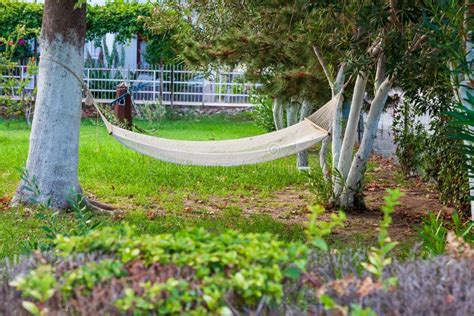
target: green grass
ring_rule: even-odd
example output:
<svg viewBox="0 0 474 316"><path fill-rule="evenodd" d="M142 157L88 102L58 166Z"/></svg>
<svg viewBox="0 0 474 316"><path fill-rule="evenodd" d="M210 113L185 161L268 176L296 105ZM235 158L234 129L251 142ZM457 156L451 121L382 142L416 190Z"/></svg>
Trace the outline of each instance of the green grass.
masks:
<svg viewBox="0 0 474 316"><path fill-rule="evenodd" d="M79 176L81 184L86 191L109 203L126 202L133 204L159 204L167 201L176 202L190 194L197 195L203 198L210 195L224 196L228 194L258 195L270 193L288 186L304 182L304 178L296 172L294 157L258 165L226 168L222 167L206 167L182 166L158 161L129 150L110 137L102 126L94 126L94 121L84 121L81 130ZM164 137L178 139L203 140L239 138L265 132L250 122L236 122L220 118L207 118L202 120L169 121L162 122L154 134ZM2 180L0 187L0 195L12 195L19 180L19 169L25 165L27 153L29 129L20 121L0 121L0 176Z"/></svg>
<svg viewBox="0 0 474 316"><path fill-rule="evenodd" d="M124 147L107 134L105 128L94 120L85 120L81 126L79 178L85 192L100 201L113 204L128 211L124 218L120 220L104 217L102 219L106 225L121 225L123 220L135 225L144 232L153 233L176 230L190 226L200 226L216 232L232 229L248 232L259 232L268 231L279 235L285 239L300 239L304 236L301 225L288 225L263 215L243 216L237 205L240 198L271 199L278 191L290 186L302 188L307 179L295 169L295 158L291 157L258 165L226 168L220 167L200 167L175 165L155 160L136 153ZM221 117L207 117L207 118L176 121L163 121L158 125L138 121L139 126L157 136L176 139L206 140L239 138L264 133L264 131L249 121L232 119ZM0 121L0 197L13 195L20 178L20 170L25 166L28 149L29 129L24 122L16 120ZM42 239L41 227L46 223L37 219L30 211L23 209L0 210L0 220L3 228L0 228L0 258L20 253L25 240L37 241ZM218 214L208 214L206 210L199 214L187 215L185 209L185 201L189 199L205 201L216 197L225 198L235 202ZM60 216L59 223L66 230L71 221L70 215ZM160 215L149 220L148 214L152 210L160 210Z"/></svg>
<svg viewBox="0 0 474 316"><path fill-rule="evenodd" d="M275 200L276 195L289 187L293 190L304 190L308 179L297 171L295 156L263 164L228 168L183 166L158 161L129 150L110 137L103 126L94 120L85 120L81 127L79 179L87 195L126 211L123 217L98 216L104 225L122 225L126 221L145 233L171 232L188 227L200 226L217 233L232 229L244 232L270 232L285 240L300 240L304 238L304 227L300 224L290 224L260 213L257 209L250 215L243 215L242 200L251 200L261 207ZM265 133L251 121L221 117L207 117L202 119L166 120L157 125L138 121L139 126L152 134L168 138L194 140L232 139ZM13 196L20 177L20 171L25 165L28 149L29 129L24 122L16 120L0 121L0 198ZM35 209L18 208L3 209L0 199L0 258L8 257L25 252L25 242L43 242L46 237L41 227L52 225L46 220L37 218ZM373 236L366 236L355 231L349 239L334 234L328 241L336 247L366 246L373 243ZM58 217L57 225L62 232L67 232L74 223L72 214L63 214ZM316 167L316 155L311 153L311 166ZM209 208L213 201L218 201L219 210ZM293 212L290 205L279 212ZM187 205L190 201L194 203L190 209ZM369 163L369 170L375 166Z"/></svg>

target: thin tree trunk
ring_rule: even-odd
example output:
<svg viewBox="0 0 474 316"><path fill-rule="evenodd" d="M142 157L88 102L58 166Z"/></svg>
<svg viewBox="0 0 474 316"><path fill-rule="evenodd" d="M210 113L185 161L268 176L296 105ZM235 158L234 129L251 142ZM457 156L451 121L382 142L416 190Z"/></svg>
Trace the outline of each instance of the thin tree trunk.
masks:
<svg viewBox="0 0 474 316"><path fill-rule="evenodd" d="M299 112L300 105L296 102L292 101L290 101L287 106L286 108L287 124L288 127L293 125L297 123L299 118L298 114Z"/></svg>
<svg viewBox="0 0 474 316"><path fill-rule="evenodd" d="M376 94L380 86L386 78L385 69L385 57L382 53L378 58L377 63L376 74L374 88L374 95Z"/></svg>
<svg viewBox="0 0 474 316"><path fill-rule="evenodd" d="M368 77L362 74L357 76L352 99L350 112L342 143L341 152L337 168L339 172L339 177L342 179L336 179L334 187L334 196L338 197L342 192L344 185L343 181L347 178L352 159L354 146L357 133L358 124L362 107Z"/></svg>
<svg viewBox="0 0 474 316"><path fill-rule="evenodd" d="M329 143L332 139L332 146L333 162L332 166L338 166L334 162L334 157L339 160L339 151L341 147L342 141L342 101L336 109L336 114L331 129L331 136L323 140L319 154L319 164L327 181L329 178L329 170L327 162L327 157L329 149ZM331 89L331 93L333 98L339 93L340 93L344 86L345 76L345 62L339 68L336 78L335 82L333 83L330 82ZM339 135L334 143L334 134ZM319 56L320 62L324 61ZM328 77L328 81L331 79Z"/></svg>
<svg viewBox="0 0 474 316"><path fill-rule="evenodd" d="M75 77L59 64L64 64L80 77L82 75L84 60L83 51L86 27L86 5L74 9L77 0L45 0L41 39L41 55L39 67L38 90L36 101L31 134L28 158L26 167L30 176L29 181L22 181L17 190L14 202L29 203L39 203L50 201L52 208L63 209L68 207L67 196L71 189L77 192L81 191L78 179L78 156L82 93L80 84ZM39 192L35 197L30 190L31 182L38 188Z"/></svg>
<svg viewBox="0 0 474 316"><path fill-rule="evenodd" d="M284 128L285 127L284 120L284 108L282 100L277 98L274 98L273 109L273 115L274 123L276 130L279 130Z"/></svg>
<svg viewBox="0 0 474 316"><path fill-rule="evenodd" d="M327 162L327 158L329 146L329 144L331 140L331 136L328 136L322 141L320 150L319 154L320 166L322 170L324 176L326 180L330 180L330 175L328 166Z"/></svg>
<svg viewBox="0 0 474 316"><path fill-rule="evenodd" d="M332 126L332 157L333 161L332 166L333 170L337 168L339 160L341 147L342 145L343 129L342 124L343 126L342 110L343 102L338 102L334 114L334 120ZM345 79L345 76L344 72L345 68L345 64L342 64L338 72L334 85L334 93L333 97L340 93L343 87Z"/></svg>
<svg viewBox="0 0 474 316"><path fill-rule="evenodd" d="M291 126L297 123L298 121L298 117L299 105L298 103L293 101L289 101L287 107L286 105L286 109L287 127Z"/></svg>
<svg viewBox="0 0 474 316"><path fill-rule="evenodd" d="M338 204L347 209L350 209L354 207L354 203L355 195L362 186L362 181L370 154L372 150L374 141L376 134L379 121L388 97L388 93L393 83L387 78L379 88L375 96L368 114L363 136L359 149L354 158L347 178L345 187Z"/></svg>
<svg viewBox="0 0 474 316"><path fill-rule="evenodd" d="M300 169L304 169L309 167L308 149L303 151L298 153L297 156L297 167ZM312 106L307 100L304 100L300 109L299 117L299 121L303 121L305 118L311 114Z"/></svg>

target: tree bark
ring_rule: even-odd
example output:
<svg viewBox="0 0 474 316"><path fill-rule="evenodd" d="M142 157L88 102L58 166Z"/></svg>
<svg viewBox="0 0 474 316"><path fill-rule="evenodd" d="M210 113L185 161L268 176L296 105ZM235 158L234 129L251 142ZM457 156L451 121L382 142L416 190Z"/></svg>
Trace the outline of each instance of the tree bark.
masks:
<svg viewBox="0 0 474 316"><path fill-rule="evenodd" d="M372 150L374 141L376 134L379 121L388 97L388 92L390 91L392 84L391 80L387 77L379 88L372 103L366 122L363 137L359 148L352 162L350 170L347 178L345 187L338 204L346 209L350 209L354 207L354 202L355 194L361 189L363 176L366 168L369 156Z"/></svg>
<svg viewBox="0 0 474 316"><path fill-rule="evenodd" d="M325 179L328 180L330 179L330 174L327 162L327 157L329 148L329 144L333 137L334 132L338 133L342 136L342 101L340 105L336 110L339 109L340 113L339 117L340 119L335 118L332 125L331 131L331 135L323 140L319 154L320 166L323 172ZM338 93L340 93L344 86L345 76L345 63L342 63L339 68L337 76L335 82L331 82L330 76L327 76L327 79L330 85L333 99ZM335 142L337 143L332 142L333 164L334 167L334 153L340 148L341 140ZM324 66L324 61L321 56L317 55L319 60Z"/></svg>
<svg viewBox="0 0 474 316"><path fill-rule="evenodd" d="M274 123L276 130L279 130L284 128L285 127L284 120L284 108L282 100L277 98L274 98L273 109L273 115Z"/></svg>
<svg viewBox="0 0 474 316"><path fill-rule="evenodd" d="M300 107L298 103L293 101L290 101L287 106L286 108L287 124L288 127L293 125L297 123L299 116L298 118L299 107Z"/></svg>
<svg viewBox="0 0 474 316"><path fill-rule="evenodd" d="M308 149L303 151L298 153L297 156L297 167L300 169L304 169L309 167ZM299 117L299 121L303 121L305 118L311 114L312 106L307 100L304 100L300 109Z"/></svg>
<svg viewBox="0 0 474 316"><path fill-rule="evenodd" d="M342 192L344 185L343 181L347 178L352 159L354 146L356 138L358 124L363 103L367 80L368 79L366 75L362 74L357 76L353 94L349 116L343 139L339 161L337 167L341 179L336 179L334 186L334 196L338 197Z"/></svg>
<svg viewBox="0 0 474 316"><path fill-rule="evenodd" d="M329 146L329 144L331 140L331 136L328 136L322 141L320 150L319 155L320 166L322 170L324 176L326 180L330 181L330 175L328 166L327 162L327 158Z"/></svg>
<svg viewBox="0 0 474 316"><path fill-rule="evenodd" d="M20 203L43 203L49 200L51 208L62 209L69 207L67 199L69 192L73 190L78 193L81 191L78 179L78 156L82 93L80 84L74 76L59 63L64 64L80 77L82 77L84 58L83 54L86 26L86 5L75 8L76 0L45 0L41 38L41 57L39 65L38 91L36 99L27 164L26 168L30 177L29 181L22 181L17 190L14 201ZM33 196L29 189L32 181L39 190L39 196Z"/></svg>
<svg viewBox="0 0 474 316"><path fill-rule="evenodd" d="M343 102L338 102L334 114L334 118L332 126L332 163L332 169L336 170L338 165L342 143L343 131L343 121L342 112ZM342 64L339 69L334 85L334 93L333 97L340 93L344 85L345 77L345 64Z"/></svg>

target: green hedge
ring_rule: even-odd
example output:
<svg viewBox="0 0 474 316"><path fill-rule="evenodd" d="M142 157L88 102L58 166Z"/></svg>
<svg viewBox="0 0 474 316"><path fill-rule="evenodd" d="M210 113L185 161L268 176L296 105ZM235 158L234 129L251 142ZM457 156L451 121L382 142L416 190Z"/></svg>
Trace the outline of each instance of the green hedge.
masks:
<svg viewBox="0 0 474 316"><path fill-rule="evenodd" d="M93 5L88 5L87 12L87 31L86 36L88 40L99 42L108 33L114 33L118 42L124 42L139 34L153 46L157 46L164 51L167 56L171 53L175 57L174 45L168 32L161 34L149 31L145 26L145 18L152 16L156 4L148 3L139 3L132 1L114 0L104 6ZM23 2L15 0L0 0L0 38L9 38L10 34L14 33L19 26L24 26L26 29L25 39L30 39L36 37L40 30L42 22L43 8L43 4ZM157 61L153 60L152 63Z"/></svg>
<svg viewBox="0 0 474 316"><path fill-rule="evenodd" d="M135 314L197 314L201 315L230 313L232 309L243 311L256 310L264 302L263 306L274 306L281 302L283 297L283 283L288 279L297 278L306 265L308 248L300 243L286 243L269 234L241 234L232 231L219 235L213 235L201 229L179 232L174 234L140 235L129 226L120 230L112 229L96 230L85 236L72 237L58 236L55 242L59 260L46 262L33 268L26 274L21 275L9 284L22 291L23 307L32 310L48 310L54 314L67 309L74 310L80 314L97 312L114 314L131 311ZM90 254L84 258L79 254Z"/></svg>

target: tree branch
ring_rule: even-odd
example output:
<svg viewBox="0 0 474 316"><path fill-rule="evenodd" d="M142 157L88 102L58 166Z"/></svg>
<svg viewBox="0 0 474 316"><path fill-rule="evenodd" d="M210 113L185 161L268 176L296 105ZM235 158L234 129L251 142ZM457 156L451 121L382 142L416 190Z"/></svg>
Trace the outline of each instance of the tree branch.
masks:
<svg viewBox="0 0 474 316"><path fill-rule="evenodd" d="M386 78L385 67L385 55L382 53L378 58L377 63L375 80L374 85L374 94L376 94L381 85Z"/></svg>
<svg viewBox="0 0 474 316"><path fill-rule="evenodd" d="M331 75L327 67L326 63L319 47L315 45L313 45L313 50L322 68L330 86L332 93L333 97L335 95L334 86L333 80Z"/></svg>

